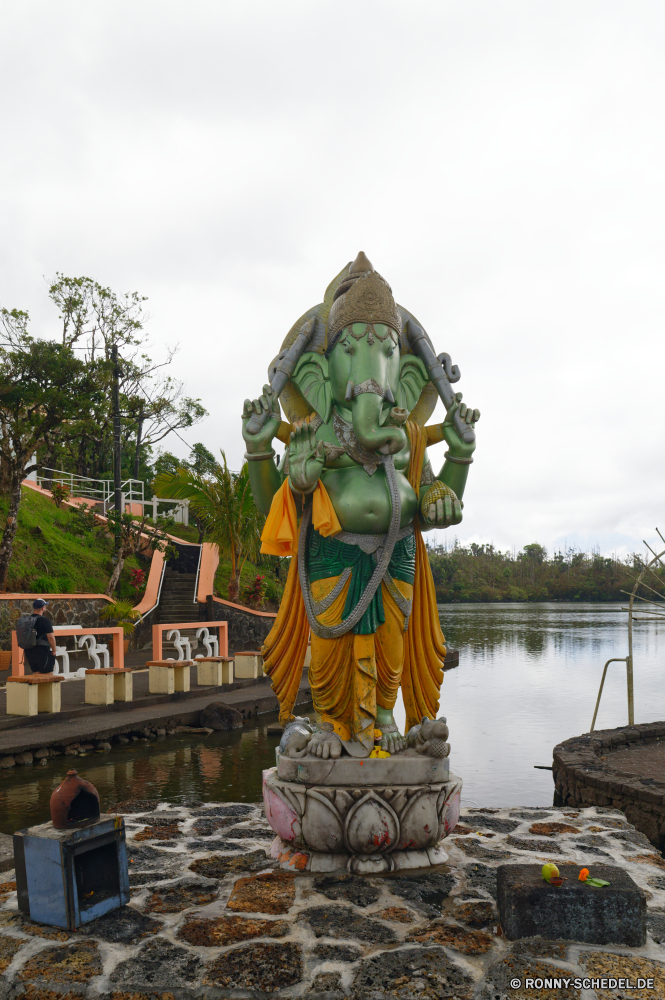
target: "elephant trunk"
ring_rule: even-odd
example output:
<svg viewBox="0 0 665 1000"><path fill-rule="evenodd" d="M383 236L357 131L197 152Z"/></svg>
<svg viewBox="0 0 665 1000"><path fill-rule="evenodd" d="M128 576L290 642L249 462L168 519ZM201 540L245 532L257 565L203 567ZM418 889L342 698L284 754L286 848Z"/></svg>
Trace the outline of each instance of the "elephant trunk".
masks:
<svg viewBox="0 0 665 1000"><path fill-rule="evenodd" d="M357 439L364 447L371 451L378 451L384 454L395 454L406 445L405 430L395 426L382 425L381 421L383 401L382 397L375 393L369 392L360 394L354 401L352 409L352 419L354 432Z"/></svg>

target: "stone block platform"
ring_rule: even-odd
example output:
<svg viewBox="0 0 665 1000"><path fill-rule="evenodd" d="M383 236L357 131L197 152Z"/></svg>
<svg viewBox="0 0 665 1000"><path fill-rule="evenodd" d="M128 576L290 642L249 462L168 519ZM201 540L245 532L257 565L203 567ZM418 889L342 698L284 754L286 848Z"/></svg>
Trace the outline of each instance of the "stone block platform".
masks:
<svg viewBox="0 0 665 1000"><path fill-rule="evenodd" d="M131 903L72 933L32 923L18 913L11 871L0 884L0 998L8 1000L196 1000L203 998L303 997L307 1000L529 1000L615 1000L626 997L654 1000L665 995L665 861L619 812L612 809L463 809L456 829L445 841L448 863L420 872L399 871L383 876L307 873L277 869L270 855L272 835L260 805L208 803L173 804L141 801L117 804L127 824ZM647 938L645 946L594 945L532 937L510 942L502 932L497 914L497 869L505 864L541 864L549 860L591 869L600 863L624 868L644 893L647 909ZM653 983L627 992L617 985L620 981Z"/></svg>

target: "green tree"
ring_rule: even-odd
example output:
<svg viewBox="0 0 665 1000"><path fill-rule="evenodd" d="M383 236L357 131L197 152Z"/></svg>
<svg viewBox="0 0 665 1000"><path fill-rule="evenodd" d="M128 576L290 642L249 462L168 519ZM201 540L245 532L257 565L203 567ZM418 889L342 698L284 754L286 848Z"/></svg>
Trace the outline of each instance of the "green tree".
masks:
<svg viewBox="0 0 665 1000"><path fill-rule="evenodd" d="M238 472L229 471L225 452L221 451L222 463L215 462L213 469L202 474L183 464L174 472L162 472L156 478L153 487L156 495L189 501L190 510L202 525L204 537L219 546L220 552L229 556L231 563L231 572L228 590L229 601L238 601L240 576L246 558L255 559L259 552L261 530L265 519L255 505L250 488L247 464Z"/></svg>
<svg viewBox="0 0 665 1000"><path fill-rule="evenodd" d="M30 460L47 438L76 417L81 407L95 407L103 394L104 370L98 362L85 363L74 355L70 346L51 341L33 339L27 332L28 314L22 311L1 309L0 324L5 338L0 350L0 481L3 490L9 497L8 513L0 544L0 591L5 589L8 569L12 554L21 497L21 483L26 476L38 467Z"/></svg>

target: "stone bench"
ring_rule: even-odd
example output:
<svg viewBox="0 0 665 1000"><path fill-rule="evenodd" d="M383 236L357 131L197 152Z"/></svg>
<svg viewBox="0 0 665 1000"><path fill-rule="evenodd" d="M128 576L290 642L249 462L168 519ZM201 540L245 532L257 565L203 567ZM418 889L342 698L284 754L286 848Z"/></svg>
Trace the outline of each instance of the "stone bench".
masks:
<svg viewBox="0 0 665 1000"><path fill-rule="evenodd" d="M215 656L211 657L197 657L195 662L197 666L197 684L207 686L219 686L233 683L234 675L234 661L232 657L222 656Z"/></svg>
<svg viewBox="0 0 665 1000"><path fill-rule="evenodd" d="M6 710L8 715L27 716L33 716L39 713L59 713L61 709L61 697L60 684L63 680L63 676L50 674L35 674L27 676L7 677L7 705Z"/></svg>
<svg viewBox="0 0 665 1000"><path fill-rule="evenodd" d="M133 702L133 673L131 669L123 668L92 668L85 671L85 691L84 700L86 704L101 705L109 705L116 701Z"/></svg>
<svg viewBox="0 0 665 1000"><path fill-rule="evenodd" d="M146 661L149 669L149 694L172 694L176 692L186 692L190 690L190 669L193 664L193 660L171 660Z"/></svg>
<svg viewBox="0 0 665 1000"><path fill-rule="evenodd" d="M263 659L261 655L258 651L243 651L234 653L234 674L236 679L256 679L263 675Z"/></svg>

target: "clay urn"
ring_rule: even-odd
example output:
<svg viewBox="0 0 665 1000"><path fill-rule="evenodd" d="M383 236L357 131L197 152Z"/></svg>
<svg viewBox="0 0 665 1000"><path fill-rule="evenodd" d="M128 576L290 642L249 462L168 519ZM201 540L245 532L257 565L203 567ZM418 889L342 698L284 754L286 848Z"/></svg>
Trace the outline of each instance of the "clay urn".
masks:
<svg viewBox="0 0 665 1000"><path fill-rule="evenodd" d="M50 800L50 811L54 829L66 829L84 822L98 819L100 815L100 805L99 794L93 784L80 777L76 770L69 770L65 778L52 794Z"/></svg>

